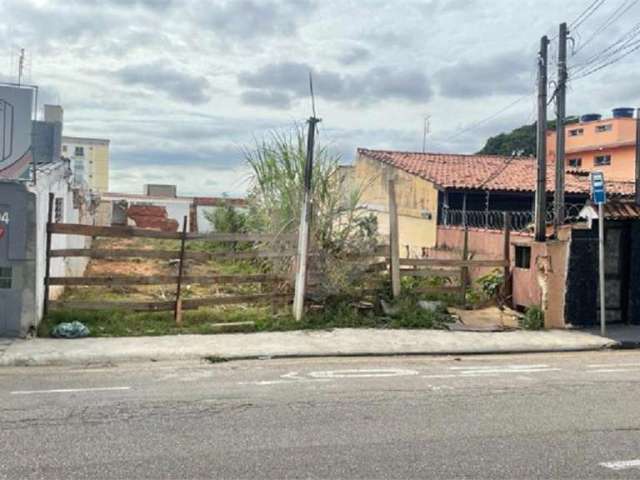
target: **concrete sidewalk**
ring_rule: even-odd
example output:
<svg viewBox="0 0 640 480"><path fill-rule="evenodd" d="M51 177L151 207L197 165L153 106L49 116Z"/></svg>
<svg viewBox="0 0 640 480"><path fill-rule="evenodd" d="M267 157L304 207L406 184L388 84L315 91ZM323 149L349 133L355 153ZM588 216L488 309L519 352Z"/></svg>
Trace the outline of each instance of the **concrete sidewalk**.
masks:
<svg viewBox="0 0 640 480"><path fill-rule="evenodd" d="M232 359L272 357L352 356L365 355L457 354L515 353L596 350L614 346L616 341L587 333L561 330L542 331L480 332L457 332L433 330L337 329L329 331L303 331L205 335L185 335L150 337L96 338L70 340L49 339L15 340L0 355L0 366L49 365L81 365L97 363L118 363L142 361L192 360L210 356Z"/></svg>

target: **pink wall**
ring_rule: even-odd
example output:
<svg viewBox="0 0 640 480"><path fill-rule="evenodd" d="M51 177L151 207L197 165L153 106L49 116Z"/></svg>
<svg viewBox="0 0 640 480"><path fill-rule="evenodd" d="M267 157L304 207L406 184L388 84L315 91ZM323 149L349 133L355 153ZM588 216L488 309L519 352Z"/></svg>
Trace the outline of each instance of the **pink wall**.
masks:
<svg viewBox="0 0 640 480"><path fill-rule="evenodd" d="M535 264L535 259L542 255L545 255L546 247L534 242L531 234L518 232L511 232L510 241L511 245L510 250L512 281L513 303L524 307L535 304L540 304L541 292L536 275ZM476 228L468 228L468 247L472 259L502 259L504 246L504 232L499 230L491 230ZM434 258L460 258L464 239L464 231L462 227L456 226L438 226L437 247L428 251L426 256ZM525 244L531 247L531 265L530 269L515 268L515 244ZM473 268L470 272L472 280L491 272L494 268Z"/></svg>

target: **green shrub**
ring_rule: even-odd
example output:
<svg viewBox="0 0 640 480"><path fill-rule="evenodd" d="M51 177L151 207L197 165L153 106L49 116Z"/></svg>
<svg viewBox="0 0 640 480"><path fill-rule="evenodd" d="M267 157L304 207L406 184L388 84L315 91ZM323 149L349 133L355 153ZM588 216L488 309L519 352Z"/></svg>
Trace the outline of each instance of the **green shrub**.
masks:
<svg viewBox="0 0 640 480"><path fill-rule="evenodd" d="M527 330L540 330L544 328L544 312L537 306L530 306L525 312L524 317L522 320L522 327Z"/></svg>

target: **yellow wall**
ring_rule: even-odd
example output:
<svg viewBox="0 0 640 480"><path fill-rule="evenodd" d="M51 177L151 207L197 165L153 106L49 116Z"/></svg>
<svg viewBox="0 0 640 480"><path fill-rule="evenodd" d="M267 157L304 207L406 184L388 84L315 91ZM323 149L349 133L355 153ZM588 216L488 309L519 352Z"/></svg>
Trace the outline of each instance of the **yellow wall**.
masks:
<svg viewBox="0 0 640 480"><path fill-rule="evenodd" d="M62 137L63 150L62 155L71 159L72 165L72 169L74 169L74 163L80 161L84 164L84 178L90 188L101 192L105 192L109 190L109 140L75 137ZM75 151L76 147L82 147L84 152L83 156L76 156Z"/></svg>
<svg viewBox="0 0 640 480"><path fill-rule="evenodd" d="M580 158L582 162L581 169L587 171L599 170L604 173L606 179L634 181L635 177L635 118L611 118L597 121L567 125L565 129L565 158L569 169L569 159ZM547 134L547 152L548 160L555 162L556 154L556 133L550 130ZM611 165L599 166L594 165L595 157L601 155L611 155ZM611 125L611 131L597 132L597 126ZM582 129L582 133L578 135L570 135L569 132L577 129Z"/></svg>
<svg viewBox="0 0 640 480"><path fill-rule="evenodd" d="M356 186L363 189L360 203L365 205L377 216L379 233L384 236L388 236L389 232L388 199L388 179L393 175L396 181L396 195L399 217L399 230L400 252L401 256L420 257L423 247L430 248L436 246L438 190L430 182L362 155L357 158L354 169L354 179Z"/></svg>

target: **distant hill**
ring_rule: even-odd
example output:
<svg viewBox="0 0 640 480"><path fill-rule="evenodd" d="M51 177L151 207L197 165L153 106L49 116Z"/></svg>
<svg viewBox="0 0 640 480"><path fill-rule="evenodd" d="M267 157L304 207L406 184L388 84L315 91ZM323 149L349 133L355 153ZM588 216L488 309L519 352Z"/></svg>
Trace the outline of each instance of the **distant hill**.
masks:
<svg viewBox="0 0 640 480"><path fill-rule="evenodd" d="M490 137L478 154L485 154L504 155L509 156L515 153L525 156L536 155L536 130L537 121L532 124L522 126L513 130L509 133L502 133L496 136ZM567 117L567 125L578 121L578 117ZM548 129L555 129L555 121L550 121L546 124Z"/></svg>

